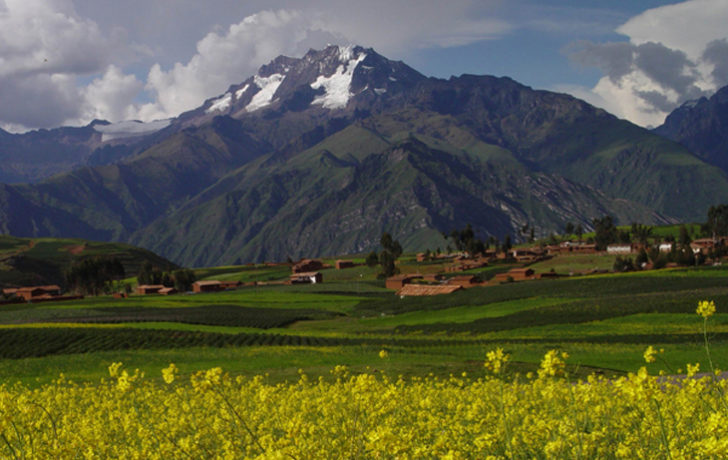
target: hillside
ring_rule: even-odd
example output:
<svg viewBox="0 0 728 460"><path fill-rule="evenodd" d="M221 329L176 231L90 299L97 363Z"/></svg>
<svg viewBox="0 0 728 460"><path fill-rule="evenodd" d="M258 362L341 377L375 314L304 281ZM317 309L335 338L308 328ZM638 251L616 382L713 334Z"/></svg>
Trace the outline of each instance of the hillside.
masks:
<svg viewBox="0 0 728 460"><path fill-rule="evenodd" d="M123 265L127 276L135 276L142 264L147 261L162 269L168 269L176 267L173 263L147 250L125 244L96 242L77 239L40 238L34 239L0 235L0 287L13 287L33 285L64 284L64 270L75 261L96 256L117 258Z"/></svg>
<svg viewBox="0 0 728 460"><path fill-rule="evenodd" d="M370 49L333 47L309 52L301 59L278 57L250 78L169 123L167 127L136 142L146 147L134 152L122 151L114 164L84 167L35 184L3 186L0 196L0 231L25 236L67 236L134 242L184 264L207 265L371 250L384 230L390 231L411 250L442 245L441 233L471 222L483 237L515 235L525 223L543 235L560 231L566 222L579 222L588 230L592 219L609 213L624 225L636 220L647 224L703 220L708 206L728 201L728 176L679 145L567 95L534 90L507 78L465 75L445 80L425 77L403 63L388 60Z"/></svg>

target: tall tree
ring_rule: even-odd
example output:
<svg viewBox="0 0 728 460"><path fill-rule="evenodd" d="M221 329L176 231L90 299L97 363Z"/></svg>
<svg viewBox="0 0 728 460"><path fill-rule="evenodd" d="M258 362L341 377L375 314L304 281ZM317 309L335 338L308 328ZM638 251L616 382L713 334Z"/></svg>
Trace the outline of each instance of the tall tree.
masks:
<svg viewBox="0 0 728 460"><path fill-rule="evenodd" d="M608 245L615 242L617 239L617 230L614 224L612 216L605 216L601 218L594 218L592 222L594 227L595 235L594 240L598 250L605 250Z"/></svg>
<svg viewBox="0 0 728 460"><path fill-rule="evenodd" d="M710 207L708 213L708 219L705 225L709 233L713 238L717 238L719 236L724 236L728 235L728 205L724 204Z"/></svg>

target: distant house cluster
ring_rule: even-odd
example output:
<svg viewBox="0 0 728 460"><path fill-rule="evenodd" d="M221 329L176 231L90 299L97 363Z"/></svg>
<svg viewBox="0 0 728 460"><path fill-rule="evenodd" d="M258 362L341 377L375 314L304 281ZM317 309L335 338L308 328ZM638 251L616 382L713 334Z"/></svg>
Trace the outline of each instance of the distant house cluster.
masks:
<svg viewBox="0 0 728 460"><path fill-rule="evenodd" d="M244 283L238 281L201 280L203 281L197 281L192 284L192 292L196 293L215 292L240 288L239 287ZM173 287L169 287L162 285L150 285L145 284L137 286L136 292L140 295L168 295L177 294L178 290Z"/></svg>
<svg viewBox="0 0 728 460"><path fill-rule="evenodd" d="M62 295L60 286L56 285L43 285L41 286L28 286L16 288L7 288L2 290L4 297L9 298L1 303L36 302L58 301L83 299L83 296L71 295Z"/></svg>

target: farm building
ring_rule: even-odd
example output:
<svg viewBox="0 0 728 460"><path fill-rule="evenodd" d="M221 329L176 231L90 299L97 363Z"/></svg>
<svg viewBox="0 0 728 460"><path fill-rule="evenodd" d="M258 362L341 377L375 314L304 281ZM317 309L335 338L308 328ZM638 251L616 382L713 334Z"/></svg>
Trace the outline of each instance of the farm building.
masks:
<svg viewBox="0 0 728 460"><path fill-rule="evenodd" d="M178 293L177 289L176 289L173 287L164 287L158 291L159 294L164 295L170 295Z"/></svg>
<svg viewBox="0 0 728 460"><path fill-rule="evenodd" d="M661 243L658 248L659 250L659 252L671 252L673 249L673 243L669 242L664 242L666 243Z"/></svg>
<svg viewBox="0 0 728 460"><path fill-rule="evenodd" d="M226 290L237 289L243 285L244 284L240 281L220 281L220 287L222 290Z"/></svg>
<svg viewBox="0 0 728 460"><path fill-rule="evenodd" d="M137 286L137 294L144 295L154 294L158 294L160 290L165 288L165 286L163 285L141 285Z"/></svg>
<svg viewBox="0 0 728 460"><path fill-rule="evenodd" d="M353 261L349 260L337 260L335 263L335 268L338 269L342 269L355 267L355 265Z"/></svg>
<svg viewBox="0 0 728 460"><path fill-rule="evenodd" d="M635 249L632 244L609 244L607 247L607 254L629 254L633 253Z"/></svg>
<svg viewBox="0 0 728 460"><path fill-rule="evenodd" d="M427 296L449 294L463 289L463 286L449 285L435 285L413 284L406 284L395 293L400 297L415 296Z"/></svg>
<svg viewBox="0 0 728 460"><path fill-rule="evenodd" d="M430 282L436 282L440 281L445 278L444 277L443 275L434 273L429 273L431 274L425 274L422 279L425 281Z"/></svg>
<svg viewBox="0 0 728 460"><path fill-rule="evenodd" d="M451 266L446 267L446 272L457 272L479 268L488 266L488 260L483 258L469 259L457 259Z"/></svg>
<svg viewBox="0 0 728 460"><path fill-rule="evenodd" d="M323 282L323 275L319 272L304 272L302 273L295 273L290 276L290 280L291 284L317 284Z"/></svg>
<svg viewBox="0 0 728 460"><path fill-rule="evenodd" d="M422 279L422 275L407 274L402 275L397 275L387 278L385 285L387 289L392 289L397 290L401 289L404 285L409 284L415 279Z"/></svg>
<svg viewBox="0 0 728 460"><path fill-rule="evenodd" d="M535 273L532 269L526 268L515 268L505 273L500 273L495 275L494 281L499 282L506 282L510 279L514 281L520 281L532 279L535 279Z"/></svg>
<svg viewBox="0 0 728 460"><path fill-rule="evenodd" d="M512 257L516 260L520 262L532 262L540 260L544 257L545 253L543 249L537 248L529 248L525 249L516 249L512 250Z"/></svg>
<svg viewBox="0 0 728 460"><path fill-rule="evenodd" d="M202 281L197 281L192 284L193 292L199 293L206 292L214 292L219 291L224 289L221 282L217 280L204 280Z"/></svg>
<svg viewBox="0 0 728 460"><path fill-rule="evenodd" d="M726 244L727 237L718 237L716 238L703 238L697 239L691 242L690 245L691 248L695 254L701 253L705 255L717 246L722 246Z"/></svg>
<svg viewBox="0 0 728 460"><path fill-rule="evenodd" d="M477 278L472 275L459 275L448 279L447 284L451 286L460 286L464 288L476 286L479 284Z"/></svg>
<svg viewBox="0 0 728 460"><path fill-rule="evenodd" d="M51 298L60 295L61 290L59 286L55 285L47 285L45 286L41 286L23 287L19 288L15 291L15 295L22 298L27 301L35 300L43 298Z"/></svg>
<svg viewBox="0 0 728 460"><path fill-rule="evenodd" d="M295 273L313 272L324 268L324 264L319 260L307 259L303 259L295 264L292 268L292 272Z"/></svg>

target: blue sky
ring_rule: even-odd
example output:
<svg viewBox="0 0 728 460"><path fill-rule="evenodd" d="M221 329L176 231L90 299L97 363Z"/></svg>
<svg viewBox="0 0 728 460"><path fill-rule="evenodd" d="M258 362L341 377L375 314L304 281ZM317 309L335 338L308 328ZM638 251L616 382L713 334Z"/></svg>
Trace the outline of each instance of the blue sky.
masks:
<svg viewBox="0 0 728 460"><path fill-rule="evenodd" d="M426 75L446 78L464 73L507 76L534 88L568 92L643 126L659 125L668 112L691 98L708 96L728 81L728 2L724 0L636 1L432 0L307 0L207 0L0 0L0 127L14 131L63 125L82 125L97 117L110 120L140 119L146 121L174 116L200 105L206 99L221 94L231 84L240 83L277 55L301 56L305 51L331 43L370 46L391 59L402 60Z"/></svg>

